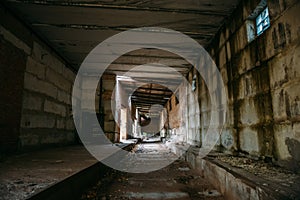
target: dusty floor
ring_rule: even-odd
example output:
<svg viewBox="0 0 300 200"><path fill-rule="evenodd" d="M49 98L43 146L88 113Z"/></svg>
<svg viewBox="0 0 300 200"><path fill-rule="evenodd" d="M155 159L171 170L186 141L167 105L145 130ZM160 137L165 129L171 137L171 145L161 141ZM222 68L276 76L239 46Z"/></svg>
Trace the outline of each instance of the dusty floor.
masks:
<svg viewBox="0 0 300 200"><path fill-rule="evenodd" d="M198 172L190 168L186 161L177 160L170 165L157 171L146 173L127 173L114 170L109 173L92 188L84 193L81 198L82 200L93 199L107 200L132 199L175 199L179 200L188 199L210 199L219 200L223 199L219 192L214 189L207 181L200 176ZM156 151L161 148L160 143L153 144L139 144L135 149L136 154L146 154L150 152ZM161 156L168 156L166 153ZM164 152L162 151L158 151L157 153Z"/></svg>
<svg viewBox="0 0 300 200"><path fill-rule="evenodd" d="M67 177L78 172L79 171L88 167L97 162L85 149L83 146L68 146L70 147L57 148L34 152L11 156L0 162L0 200L15 200L27 198L29 196L36 193L53 184L58 182Z"/></svg>

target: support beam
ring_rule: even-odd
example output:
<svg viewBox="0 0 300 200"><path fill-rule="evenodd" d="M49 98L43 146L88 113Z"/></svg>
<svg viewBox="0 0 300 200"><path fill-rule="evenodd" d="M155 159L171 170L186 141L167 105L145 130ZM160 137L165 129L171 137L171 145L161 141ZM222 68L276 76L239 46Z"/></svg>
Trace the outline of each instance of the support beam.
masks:
<svg viewBox="0 0 300 200"><path fill-rule="evenodd" d="M169 8L153 7L149 7L135 6L121 5L103 4L106 2L101 3L97 2L93 3L87 2L81 2L59 1L51 1L43 0L45 1L27 0L8 0L12 2L31 4L41 5L56 6L78 7L85 8L96 8L107 9L120 10L141 11L161 12L170 13L178 13L195 14L201 16L201 15L206 16L213 16L226 17L228 12L227 10L223 11L219 11L206 9L199 10L193 9L183 9Z"/></svg>

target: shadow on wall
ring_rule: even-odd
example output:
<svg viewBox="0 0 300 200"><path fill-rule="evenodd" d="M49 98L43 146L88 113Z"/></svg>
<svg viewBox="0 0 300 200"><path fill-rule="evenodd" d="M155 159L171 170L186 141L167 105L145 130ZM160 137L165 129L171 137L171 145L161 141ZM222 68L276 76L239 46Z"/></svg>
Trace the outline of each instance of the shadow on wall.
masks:
<svg viewBox="0 0 300 200"><path fill-rule="evenodd" d="M288 150L289 152L292 157L288 162L287 165L288 165L287 167L295 171L295 170L299 170L300 166L300 153L299 155L300 149L300 142L297 140L290 138L287 137L285 141L286 146L287 144Z"/></svg>

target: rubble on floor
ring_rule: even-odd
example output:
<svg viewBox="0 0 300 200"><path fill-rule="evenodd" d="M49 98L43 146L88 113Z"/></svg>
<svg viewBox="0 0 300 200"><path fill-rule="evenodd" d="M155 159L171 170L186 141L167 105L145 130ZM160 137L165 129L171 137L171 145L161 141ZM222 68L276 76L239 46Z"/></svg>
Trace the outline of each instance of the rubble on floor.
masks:
<svg viewBox="0 0 300 200"><path fill-rule="evenodd" d="M300 174L290 171L281 167L277 166L270 162L266 162L262 160L256 160L245 156L241 157L224 155L218 155L217 159L230 165L234 167L241 168L247 171L248 172L260 177L268 180L280 182L284 182L283 185L288 186L297 182L299 182L300 184Z"/></svg>
<svg viewBox="0 0 300 200"><path fill-rule="evenodd" d="M220 193L200 175L198 171L191 168L187 162L182 160L177 160L168 166L156 171L145 173L127 173L114 170L106 175L106 179L101 179L98 184L91 188L82 195L81 199L84 200L98 199L103 200L138 199L172 199L181 200L194 199L219 200L224 199ZM157 149L157 144L145 144L139 145L135 148L137 154L146 152L153 153L150 148L154 151ZM156 154L160 154L159 150Z"/></svg>

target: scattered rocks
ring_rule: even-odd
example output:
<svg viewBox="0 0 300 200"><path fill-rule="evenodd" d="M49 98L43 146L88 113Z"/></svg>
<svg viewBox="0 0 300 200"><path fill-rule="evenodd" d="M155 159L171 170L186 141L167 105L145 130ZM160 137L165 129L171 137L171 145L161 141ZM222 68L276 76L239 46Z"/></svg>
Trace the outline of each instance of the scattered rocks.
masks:
<svg viewBox="0 0 300 200"><path fill-rule="evenodd" d="M264 160L257 160L250 158L246 157L242 157L223 155L219 155L215 158L232 166L233 167L240 168L248 172L266 180L266 183L261 184L268 187L271 185L268 183L275 183L289 188L293 190L299 190L300 182L300 175L288 170L275 165L269 161L267 162Z"/></svg>

